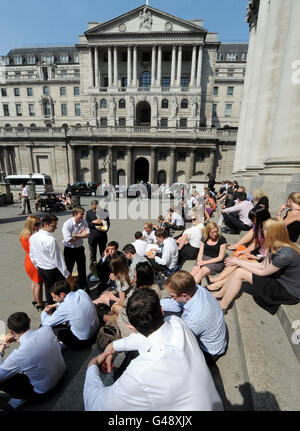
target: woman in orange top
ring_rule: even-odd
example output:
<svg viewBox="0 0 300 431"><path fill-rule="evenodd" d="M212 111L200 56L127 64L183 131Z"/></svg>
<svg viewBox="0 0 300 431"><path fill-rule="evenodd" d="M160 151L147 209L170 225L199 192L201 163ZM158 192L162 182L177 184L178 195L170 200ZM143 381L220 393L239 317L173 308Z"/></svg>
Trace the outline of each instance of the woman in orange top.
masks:
<svg viewBox="0 0 300 431"><path fill-rule="evenodd" d="M42 296L43 298L42 286L43 282L37 270L33 264L30 258L29 253L29 240L30 236L39 230L40 224L40 219L33 215L29 215L26 220L24 227L20 235L20 241L25 251L25 269L27 274L32 281L31 288L34 300L32 303L40 312L43 308L43 303Z"/></svg>

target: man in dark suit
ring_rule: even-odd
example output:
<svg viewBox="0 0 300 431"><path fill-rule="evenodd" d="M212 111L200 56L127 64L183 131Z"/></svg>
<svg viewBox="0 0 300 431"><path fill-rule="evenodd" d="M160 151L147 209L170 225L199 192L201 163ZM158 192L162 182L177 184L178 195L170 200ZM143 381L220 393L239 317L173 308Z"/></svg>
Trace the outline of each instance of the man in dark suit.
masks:
<svg viewBox="0 0 300 431"><path fill-rule="evenodd" d="M107 287L107 284L109 280L109 276L111 272L110 262L113 257L117 256L121 256L126 264L127 264L126 258L122 252L118 251L119 245L116 241L110 241L107 245L107 247L104 252L104 255L100 259L96 266L96 269L100 282L97 287L97 291L100 295Z"/></svg>
<svg viewBox="0 0 300 431"><path fill-rule="evenodd" d="M90 236L88 241L90 249L90 263L91 265L97 262L97 247L99 247L100 259L104 252L107 242L107 232L110 225L110 221L108 211L98 206L98 201L94 199L91 203L91 209L87 211L86 216L86 220L88 224L90 231Z"/></svg>

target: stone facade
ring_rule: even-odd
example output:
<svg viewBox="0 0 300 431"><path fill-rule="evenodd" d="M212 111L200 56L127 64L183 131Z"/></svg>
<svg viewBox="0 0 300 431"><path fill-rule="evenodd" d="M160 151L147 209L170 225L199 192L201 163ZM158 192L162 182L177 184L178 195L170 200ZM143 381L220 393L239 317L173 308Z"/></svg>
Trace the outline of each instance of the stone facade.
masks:
<svg viewBox="0 0 300 431"><path fill-rule="evenodd" d="M271 199L271 208L275 211L284 200L287 194L300 189L300 176L299 121L300 107L299 52L298 48L300 32L297 20L300 13L300 3L296 0L287 0L284 4L278 0L251 0L249 4L247 18L250 28L250 36L247 69L245 78L244 93L234 166L234 173L241 183L249 188L260 186L265 190Z"/></svg>
<svg viewBox="0 0 300 431"><path fill-rule="evenodd" d="M215 174L219 180L230 177L233 159L246 64L247 44L220 44L217 33L208 33L200 20L186 21L148 6L142 6L105 23L89 23L87 32L79 36L79 43L74 47L54 47L13 49L3 59L0 101L0 168L7 173L45 172L51 175L55 187L77 180L116 183L125 173L127 184L142 180L157 183L183 181L205 182L208 171Z"/></svg>

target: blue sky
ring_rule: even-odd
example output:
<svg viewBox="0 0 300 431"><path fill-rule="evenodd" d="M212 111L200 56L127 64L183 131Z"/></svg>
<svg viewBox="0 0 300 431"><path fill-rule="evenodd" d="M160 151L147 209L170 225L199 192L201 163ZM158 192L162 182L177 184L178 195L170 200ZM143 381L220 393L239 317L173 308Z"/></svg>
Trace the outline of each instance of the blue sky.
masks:
<svg viewBox="0 0 300 431"><path fill-rule="evenodd" d="M62 44L72 45L78 42L78 35L87 30L87 23L91 21L102 22L107 21L144 4L144 0L14 0L6 1L2 0L1 5L0 48L0 54L4 55L12 48L35 45ZM249 0L149 0L149 5L184 19L203 19L205 28L212 32L218 32L220 41L248 41L249 35L248 25L245 21L246 9Z"/></svg>

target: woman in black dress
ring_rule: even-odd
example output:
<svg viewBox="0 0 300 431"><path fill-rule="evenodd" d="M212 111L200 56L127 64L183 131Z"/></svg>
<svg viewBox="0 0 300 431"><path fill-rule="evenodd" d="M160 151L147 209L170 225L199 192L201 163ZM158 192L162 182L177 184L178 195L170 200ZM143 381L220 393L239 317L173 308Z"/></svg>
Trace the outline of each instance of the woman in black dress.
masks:
<svg viewBox="0 0 300 431"><path fill-rule="evenodd" d="M278 218L283 219L286 226L288 230L289 236L292 242L297 242L300 234L300 192L293 192L288 195L287 199L286 204L281 206L278 213ZM284 213L283 213L286 208L288 210Z"/></svg>

